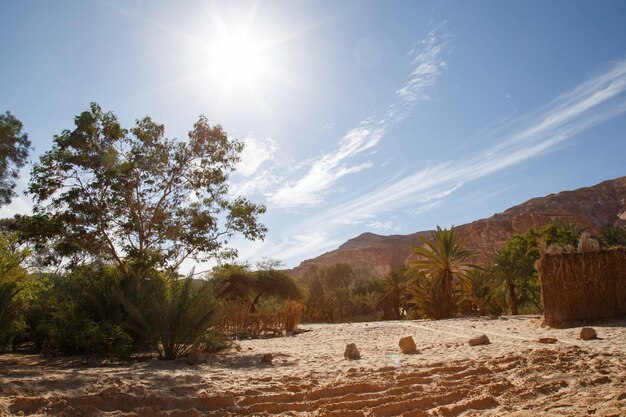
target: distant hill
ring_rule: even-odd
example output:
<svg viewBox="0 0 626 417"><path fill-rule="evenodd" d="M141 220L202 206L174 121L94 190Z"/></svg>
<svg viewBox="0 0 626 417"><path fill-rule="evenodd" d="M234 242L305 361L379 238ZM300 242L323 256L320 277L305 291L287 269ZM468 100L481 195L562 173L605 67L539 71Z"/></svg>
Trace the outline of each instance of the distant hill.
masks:
<svg viewBox="0 0 626 417"><path fill-rule="evenodd" d="M538 228L551 223L570 223L592 232L596 232L603 228L619 225L626 225L626 176L592 186L531 199L488 218L475 221L458 227L460 233L468 235L468 246L477 252L475 262L485 262L507 240L514 234L527 232L530 228ZM339 261L346 262L355 268L371 270L382 276L395 267L402 265L411 253L410 246L416 244L420 236L429 236L431 231L419 231L413 234L384 236L371 233L364 233L347 241L337 249L303 262L291 272L300 276L310 265L323 266Z"/></svg>

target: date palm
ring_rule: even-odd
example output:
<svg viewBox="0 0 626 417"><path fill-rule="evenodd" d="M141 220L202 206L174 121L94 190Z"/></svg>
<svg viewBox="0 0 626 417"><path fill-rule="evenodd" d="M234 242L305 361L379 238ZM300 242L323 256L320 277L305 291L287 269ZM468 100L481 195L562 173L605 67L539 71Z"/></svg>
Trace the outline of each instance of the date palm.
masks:
<svg viewBox="0 0 626 417"><path fill-rule="evenodd" d="M494 302L494 296L497 291L497 283L494 276L490 272L476 268L468 271L462 278L464 290L464 298L478 309L479 315L483 316L486 315L489 308Z"/></svg>
<svg viewBox="0 0 626 417"><path fill-rule="evenodd" d="M464 272L471 266L468 259L475 253L465 248L466 238L460 236L453 227L449 229L443 229L438 226L429 239L420 238L421 246L413 246L413 255L416 259L409 267L407 273L413 277L413 281L425 278L428 284L428 291L434 305L435 309L433 318L449 318L454 316L456 311L456 304L454 294L454 286Z"/></svg>
<svg viewBox="0 0 626 417"><path fill-rule="evenodd" d="M384 278L381 282L384 293L383 298L387 300L391 303L395 321L401 319L401 307L407 294L409 280L406 275L406 270L403 266L402 268L391 270Z"/></svg>

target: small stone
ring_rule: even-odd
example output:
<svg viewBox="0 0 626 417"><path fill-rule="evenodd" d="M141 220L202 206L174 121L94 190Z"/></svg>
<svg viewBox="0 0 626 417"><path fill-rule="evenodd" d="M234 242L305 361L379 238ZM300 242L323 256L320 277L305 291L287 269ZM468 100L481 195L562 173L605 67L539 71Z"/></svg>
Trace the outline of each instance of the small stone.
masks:
<svg viewBox="0 0 626 417"><path fill-rule="evenodd" d="M273 359L274 357L273 355L268 353L269 354L264 354L261 360L261 363L266 364L272 364Z"/></svg>
<svg viewBox="0 0 626 417"><path fill-rule="evenodd" d="M557 340L556 338L546 337L542 337L544 338L540 338L536 341L539 343L546 344L553 344L557 342Z"/></svg>
<svg viewBox="0 0 626 417"><path fill-rule="evenodd" d="M416 346L416 345L412 336L406 336L408 337L401 338L399 342L399 346L404 354L414 354L418 353Z"/></svg>
<svg viewBox="0 0 626 417"><path fill-rule="evenodd" d="M346 346L346 348L344 352L344 357L351 360L357 359L361 359L360 353L355 344L351 343Z"/></svg>
<svg viewBox="0 0 626 417"><path fill-rule="evenodd" d="M205 362L206 358L203 352L198 348L193 348L189 353L186 358L186 363L189 365L197 365Z"/></svg>
<svg viewBox="0 0 626 417"><path fill-rule="evenodd" d="M590 340L597 339L597 334L596 332L593 328L587 327L581 329L580 335L580 339L585 340Z"/></svg>
<svg viewBox="0 0 626 417"><path fill-rule="evenodd" d="M484 334L470 339L469 340L468 342L470 346L474 346L490 344L489 338Z"/></svg>

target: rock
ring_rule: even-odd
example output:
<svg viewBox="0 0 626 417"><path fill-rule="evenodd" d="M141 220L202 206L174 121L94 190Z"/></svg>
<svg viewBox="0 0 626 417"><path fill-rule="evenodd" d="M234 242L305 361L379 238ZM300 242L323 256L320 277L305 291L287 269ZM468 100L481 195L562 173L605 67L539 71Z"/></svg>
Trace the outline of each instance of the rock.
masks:
<svg viewBox="0 0 626 417"><path fill-rule="evenodd" d="M399 346L404 354L414 354L418 353L416 346L416 345L412 336L406 336L408 337L401 338L399 342Z"/></svg>
<svg viewBox="0 0 626 417"><path fill-rule="evenodd" d="M355 344L351 343L346 346L346 348L344 352L344 357L351 360L357 359L361 359L360 353Z"/></svg>
<svg viewBox="0 0 626 417"><path fill-rule="evenodd" d="M580 335L580 339L585 340L590 340L597 339L597 334L596 332L593 328L587 327L581 329Z"/></svg>
<svg viewBox="0 0 626 417"><path fill-rule="evenodd" d="M489 338L484 334L470 339L469 340L468 342L470 346L474 346L490 344Z"/></svg>
<svg viewBox="0 0 626 417"><path fill-rule="evenodd" d="M269 354L264 354L261 360L261 363L266 364L272 364L273 359L274 357L273 355L268 353Z"/></svg>
<svg viewBox="0 0 626 417"><path fill-rule="evenodd" d="M488 320L495 320L499 319L499 316L497 315L489 315L488 318Z"/></svg>
<svg viewBox="0 0 626 417"><path fill-rule="evenodd" d="M544 338L540 338L536 341L539 343L548 344L553 344L557 342L557 338L545 337Z"/></svg>
<svg viewBox="0 0 626 417"><path fill-rule="evenodd" d="M206 361L206 357L204 353L199 349L197 348L193 348L189 353L186 358L186 363L189 365L197 365L205 362Z"/></svg>

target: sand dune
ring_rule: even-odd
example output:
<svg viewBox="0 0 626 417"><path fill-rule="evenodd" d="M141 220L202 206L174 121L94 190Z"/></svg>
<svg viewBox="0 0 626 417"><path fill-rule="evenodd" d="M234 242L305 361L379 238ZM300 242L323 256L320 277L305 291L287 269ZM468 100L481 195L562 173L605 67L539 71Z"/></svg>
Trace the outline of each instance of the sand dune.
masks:
<svg viewBox="0 0 626 417"><path fill-rule="evenodd" d="M11 354L0 356L0 415L118 416L250 416L273 415L306 416L473 416L477 415L548 416L592 415L605 416L626 416L626 319L595 325L600 340L578 340L580 328L552 329L542 327L537 316L491 320L484 318L435 321L415 321L304 325L309 332L286 338L242 341L227 352L211 356L208 363L195 367L186 365L183 361L167 362L151 360L122 365L107 364L81 358L42 359L38 357ZM410 335L415 339L419 354L403 355L397 345L399 338ZM350 361L343 358L343 350L348 342L356 343L363 359ZM491 341L489 345L470 347L466 339L477 334L486 334ZM274 354L273 365L260 364L262 356L268 353ZM539 336L559 339L554 345L537 343Z"/></svg>

